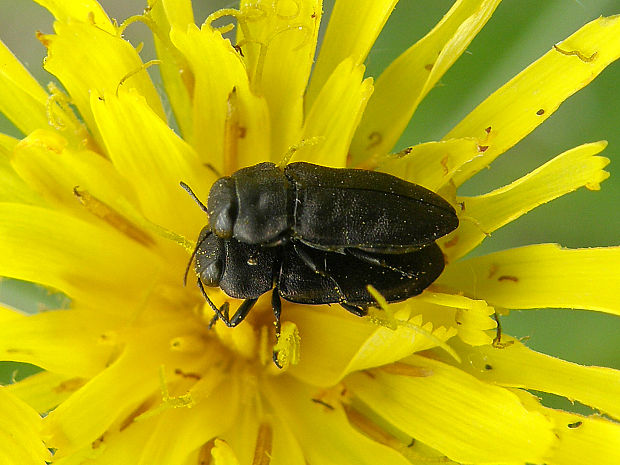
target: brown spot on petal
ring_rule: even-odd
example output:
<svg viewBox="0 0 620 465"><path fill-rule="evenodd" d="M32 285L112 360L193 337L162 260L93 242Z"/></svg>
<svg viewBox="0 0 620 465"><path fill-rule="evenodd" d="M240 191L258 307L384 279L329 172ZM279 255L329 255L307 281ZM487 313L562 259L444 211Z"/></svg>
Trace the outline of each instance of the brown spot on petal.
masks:
<svg viewBox="0 0 620 465"><path fill-rule="evenodd" d="M174 372L175 374L187 379L192 379L199 380L203 377L200 374L191 372L184 372L180 369L176 368Z"/></svg>
<svg viewBox="0 0 620 465"><path fill-rule="evenodd" d="M334 410L336 408L330 404L320 399L316 398L312 398L311 400L312 402L323 406L330 410Z"/></svg>
<svg viewBox="0 0 620 465"><path fill-rule="evenodd" d="M454 246L457 244L459 240L459 236L457 235L454 236L454 237L447 241L443 243L443 244L445 248L449 248Z"/></svg>
<svg viewBox="0 0 620 465"><path fill-rule="evenodd" d="M365 149L369 149L374 147L378 145L382 142L383 137L381 133L377 131L373 131L375 132L370 133L368 137L369 143Z"/></svg>
<svg viewBox="0 0 620 465"><path fill-rule="evenodd" d="M91 443L92 448L95 449L99 448L103 443L105 438L104 439L105 435L104 434Z"/></svg>
<svg viewBox="0 0 620 465"><path fill-rule="evenodd" d="M447 155L442 158L440 163L443 168L445 174L448 174L449 172L449 168L448 166L449 156Z"/></svg>
<svg viewBox="0 0 620 465"><path fill-rule="evenodd" d="M49 47L50 41L48 37L48 35L41 33L43 32L37 31L36 31L35 35L36 37L46 48Z"/></svg>
<svg viewBox="0 0 620 465"><path fill-rule="evenodd" d="M381 370L388 373L398 375L416 377L427 377L433 375L433 370L429 368L416 366L400 362L396 362L381 367Z"/></svg>
<svg viewBox="0 0 620 465"><path fill-rule="evenodd" d="M519 281L518 277L510 275L503 275L499 277L498 276L498 281L508 281L517 282Z"/></svg>
<svg viewBox="0 0 620 465"><path fill-rule="evenodd" d="M62 382L53 388L53 391L58 393L67 392L74 392L85 384L86 380L82 378L71 378L73 379L66 380Z"/></svg>
<svg viewBox="0 0 620 465"><path fill-rule="evenodd" d="M146 401L141 404L135 409L120 423L119 427L119 431L122 431L131 425L136 418L147 411L149 408L150 404Z"/></svg>
<svg viewBox="0 0 620 465"><path fill-rule="evenodd" d="M542 116L545 112L545 110L543 109L539 109L536 113L537 115Z"/></svg>

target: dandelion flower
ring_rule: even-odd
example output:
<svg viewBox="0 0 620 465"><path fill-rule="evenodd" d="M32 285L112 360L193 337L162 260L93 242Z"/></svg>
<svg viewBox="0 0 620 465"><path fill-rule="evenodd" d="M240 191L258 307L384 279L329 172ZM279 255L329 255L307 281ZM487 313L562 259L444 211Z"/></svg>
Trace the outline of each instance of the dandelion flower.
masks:
<svg viewBox="0 0 620 465"><path fill-rule="evenodd" d="M460 197L457 188L547 119L566 98L589 83L620 54L620 17L598 18L560 43L486 99L441 140L421 143L395 155L389 155L418 105L491 16L500 0L459 0L425 37L405 51L375 80L365 76L363 61L397 2L338 0L317 56L316 48L323 7L320 0L241 1L239 8L217 11L196 27L189 0L152 0L144 14L117 26L94 0L37 0L55 16L54 34L38 34L48 53L44 66L57 82L42 89L5 46L0 47L0 110L24 134L22 139L1 135L0 275L40 284L69 296L71 307L28 316L8 308L0 308L0 349L3 359L34 364L43 371L0 389L0 448L4 463L111 464L396 464L421 463L516 464L620 463L620 372L605 368L581 366L538 353L506 335L495 345L495 312L541 307L578 308L619 315L618 247L569 250L553 244L533 245L474 258L464 257L494 231L541 204L582 187L595 191L606 177L605 141L590 143L566 151L524 177L486 194ZM197 289L182 285L182 274L206 217L178 185L183 180L204 200L217 176L266 160L278 162L285 156L333 167L355 166L381 170L432 189L457 206L461 226L440 242L448 265L439 280L421 295L361 319L341 309L284 303L282 335L278 349L287 361L280 370L270 361L275 339L269 296L264 296L243 323L232 329L220 324L207 328L213 314ZM140 20L152 29L166 100L150 79L138 48L122 38L125 26ZM587 416L545 408L529 390L552 393L591 406L602 414ZM208 294L219 305L230 299L215 287Z"/></svg>

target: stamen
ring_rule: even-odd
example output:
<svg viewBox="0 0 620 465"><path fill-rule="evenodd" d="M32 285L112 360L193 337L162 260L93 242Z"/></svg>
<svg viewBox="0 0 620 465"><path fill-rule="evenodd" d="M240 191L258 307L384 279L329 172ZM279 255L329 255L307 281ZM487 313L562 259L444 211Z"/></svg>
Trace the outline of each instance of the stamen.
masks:
<svg viewBox="0 0 620 465"><path fill-rule="evenodd" d="M162 63L162 60L155 59L147 62L143 64L138 68L126 74L119 82L116 88L116 92L115 93L118 98L118 93L121 86L123 84L130 78L135 75L143 71L145 71L150 67L154 65L158 65Z"/></svg>
<svg viewBox="0 0 620 465"><path fill-rule="evenodd" d="M278 164L279 169L283 169L287 165L295 154L300 150L304 148L314 146L320 143L325 140L325 136L313 136L313 137L306 139L301 140L298 144L292 145L283 156L281 160Z"/></svg>
<svg viewBox="0 0 620 465"><path fill-rule="evenodd" d="M124 20L118 28L117 31L118 37L121 37L128 26L135 23L140 22L147 26L151 31L155 33L157 26L155 21L150 17L150 13L151 9L149 8L144 10L143 14L131 16Z"/></svg>
<svg viewBox="0 0 620 465"><path fill-rule="evenodd" d="M229 93L227 101L227 109L224 132L224 159L225 165L224 170L226 175L232 173L237 165L238 155L238 142L245 134L245 129L240 124L240 115L239 102L236 87L233 87L232 91Z"/></svg>
<svg viewBox="0 0 620 465"><path fill-rule="evenodd" d="M72 102L70 98L53 83L48 83L49 96L46 103L46 114L49 124L58 130L71 130L76 134L86 147L95 146L90 135L84 125L76 115L75 112L71 106Z"/></svg>

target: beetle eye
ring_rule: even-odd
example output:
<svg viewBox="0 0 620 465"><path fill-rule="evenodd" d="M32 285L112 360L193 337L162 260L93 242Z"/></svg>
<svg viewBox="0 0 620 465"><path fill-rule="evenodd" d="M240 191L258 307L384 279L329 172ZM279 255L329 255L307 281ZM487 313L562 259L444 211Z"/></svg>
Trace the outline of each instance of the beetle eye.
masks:
<svg viewBox="0 0 620 465"><path fill-rule="evenodd" d="M208 265L200 274L200 278L202 282L205 286L214 287L218 287L222 273L222 264L221 260L215 260Z"/></svg>

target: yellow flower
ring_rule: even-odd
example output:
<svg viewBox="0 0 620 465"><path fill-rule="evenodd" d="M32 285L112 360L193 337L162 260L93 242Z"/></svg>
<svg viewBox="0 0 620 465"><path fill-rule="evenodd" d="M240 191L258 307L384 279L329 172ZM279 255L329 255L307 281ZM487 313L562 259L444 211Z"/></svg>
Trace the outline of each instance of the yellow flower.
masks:
<svg viewBox="0 0 620 465"><path fill-rule="evenodd" d="M568 250L552 244L534 245L469 259L463 257L495 230L541 204L584 186L595 191L606 177L603 141L570 149L514 183L481 196L459 197L456 189L548 118L563 100L587 84L620 55L620 17L598 18L559 44L483 102L441 140L416 145L394 157L389 154L419 104L487 21L500 0L459 0L433 30L394 61L376 81L365 77L363 62L396 2L379 0L338 1L313 68L322 9L321 0L241 1L240 9L216 12L197 28L189 0L155 0L140 19L152 29L166 95L173 115L169 114L136 49L94 0L37 0L55 15L55 34L39 36L49 53L44 66L62 85L42 88L4 46L0 47L0 110L26 136L21 141L1 134L0 274L41 284L71 297L71 308L28 316L7 308L0 308L0 353L4 359L34 364L45 370L0 389L0 454L4 463L113 464L404 464L408 463L545 464L620 464L620 373L611 369L581 366L537 353L506 335L496 348L494 312L541 307L578 308L620 315L619 248ZM178 184L183 180L204 200L217 175L266 160L280 161L286 156L325 165L377 168L434 190L459 207L460 228L440 242L448 264L441 278L422 295L388 307L392 316L355 317L341 309L283 303L283 335L278 347L288 363L281 371L270 362L274 336L269 296L264 296L244 322L232 330L219 323L208 329L212 313L197 289L182 286L182 274L205 216ZM549 392L593 407L605 415L584 416L546 408L528 390ZM225 16L237 19L236 46L221 37ZM216 289L208 292L216 304L239 304Z"/></svg>

